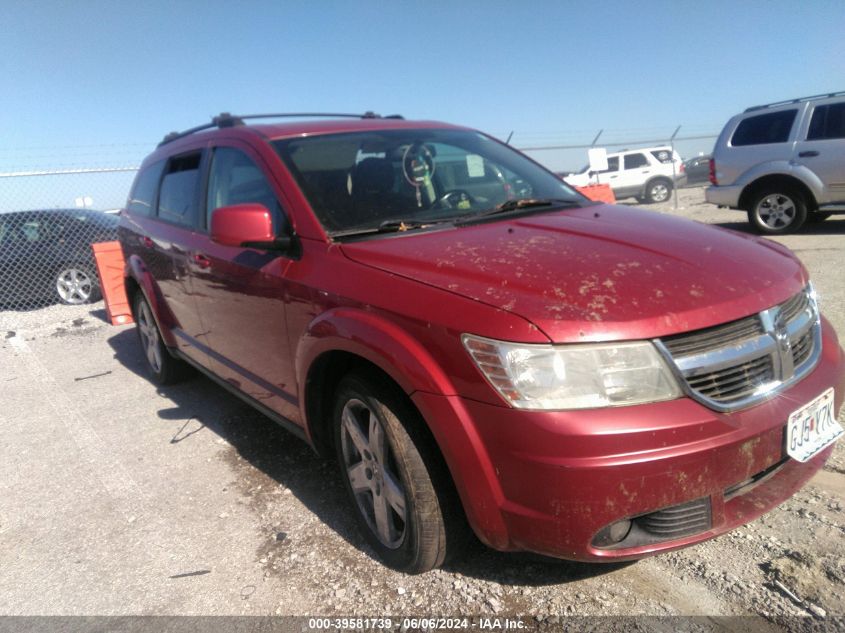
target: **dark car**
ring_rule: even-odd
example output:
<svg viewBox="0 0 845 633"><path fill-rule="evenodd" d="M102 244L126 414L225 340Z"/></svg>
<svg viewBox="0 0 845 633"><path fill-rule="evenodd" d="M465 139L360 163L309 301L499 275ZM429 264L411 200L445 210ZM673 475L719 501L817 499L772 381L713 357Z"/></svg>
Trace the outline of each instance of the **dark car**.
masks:
<svg viewBox="0 0 845 633"><path fill-rule="evenodd" d="M82 304L95 301L101 296L91 247L92 243L117 239L117 227L119 220L116 216L84 209L54 209L0 213L0 307L32 308L49 303Z"/></svg>
<svg viewBox="0 0 845 633"><path fill-rule="evenodd" d="M175 381L190 364L339 463L342 486L367 542L384 563L411 573L432 569L460 550L467 522L483 542L499 550L524 550L581 561L629 560L688 546L745 524L789 498L823 466L843 428L834 420L845 395L845 360L833 329L821 315L807 271L791 251L776 243L671 216L590 201L530 158L475 130L438 123L364 114L343 119L250 125L246 120L280 115L219 116L210 124L168 136L140 167L119 227L127 289L149 375L158 385Z"/></svg>
<svg viewBox="0 0 845 633"><path fill-rule="evenodd" d="M686 186L709 183L709 165L710 155L707 154L688 159L683 163L686 176Z"/></svg>

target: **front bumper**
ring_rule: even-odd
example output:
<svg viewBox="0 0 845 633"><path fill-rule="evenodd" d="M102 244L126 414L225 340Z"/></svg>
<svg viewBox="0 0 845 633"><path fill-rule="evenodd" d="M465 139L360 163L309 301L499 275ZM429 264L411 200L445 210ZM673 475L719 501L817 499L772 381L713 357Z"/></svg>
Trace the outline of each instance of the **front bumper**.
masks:
<svg viewBox="0 0 845 633"><path fill-rule="evenodd" d="M561 412L530 412L448 396L417 393L412 397L432 428L452 472L472 526L483 541L499 550L526 550L557 557L582 561L627 560L682 547L716 536L758 517L793 495L826 461L832 446L804 464L786 457L784 442L786 420L790 413L834 385L838 412L845 394L845 359L831 327L825 321L822 359L812 373L777 397L749 409L726 414L714 412L687 398L640 406ZM633 541L632 546L597 547L594 541L602 529L620 520L633 518L697 500L706 500L710 515L707 527L693 534L647 543Z"/></svg>
<svg viewBox="0 0 845 633"><path fill-rule="evenodd" d="M705 189L705 200L710 203L720 206L735 208L739 208L739 199L743 188L738 186L710 186Z"/></svg>

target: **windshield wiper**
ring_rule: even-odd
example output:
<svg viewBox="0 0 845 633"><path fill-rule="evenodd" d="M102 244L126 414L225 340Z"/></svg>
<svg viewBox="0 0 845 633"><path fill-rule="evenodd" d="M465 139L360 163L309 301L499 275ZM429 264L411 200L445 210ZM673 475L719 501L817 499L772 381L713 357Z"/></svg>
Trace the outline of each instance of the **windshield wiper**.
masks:
<svg viewBox="0 0 845 633"><path fill-rule="evenodd" d="M390 219L380 223L377 230L381 233L386 232L402 232L420 228L452 220L450 219L427 220L407 219Z"/></svg>
<svg viewBox="0 0 845 633"><path fill-rule="evenodd" d="M460 218L461 223L473 222L477 219L524 209L540 207L552 207L559 208L564 207L581 206L578 201L566 199L548 198L539 199L535 198L520 199L508 200L489 209L476 213L468 214Z"/></svg>
<svg viewBox="0 0 845 633"><path fill-rule="evenodd" d="M360 235L383 233L402 232L423 228L443 223L453 222L456 218L452 217L441 218L428 220L410 219L390 219L382 221L378 226L362 228L354 228L342 231L333 232L331 237L346 237Z"/></svg>

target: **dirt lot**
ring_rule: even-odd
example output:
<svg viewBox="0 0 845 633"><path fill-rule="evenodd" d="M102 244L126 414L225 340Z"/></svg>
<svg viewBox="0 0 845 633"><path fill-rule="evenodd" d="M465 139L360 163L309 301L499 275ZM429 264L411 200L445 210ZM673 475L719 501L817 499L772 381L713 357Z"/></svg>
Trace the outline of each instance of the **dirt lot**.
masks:
<svg viewBox="0 0 845 633"><path fill-rule="evenodd" d="M696 547L626 565L585 565L489 551L477 543L448 568L409 578L377 564L357 534L333 464L320 461L308 447L203 378L158 391L143 375L143 359L132 328L107 326L101 304L82 308L53 307L30 313L0 312L0 428L0 614L11 615L273 615L427 615L520 616L534 624L574 615L762 615L773 630L834 626L835 615L845 615L845 442L841 442L826 469L789 502L746 527ZM795 250L811 271L825 312L840 333L845 333L845 215L778 240ZM706 205L701 189L681 190L677 212L672 201L651 209L747 231L744 215ZM737 621L725 621L724 628L743 628Z"/></svg>

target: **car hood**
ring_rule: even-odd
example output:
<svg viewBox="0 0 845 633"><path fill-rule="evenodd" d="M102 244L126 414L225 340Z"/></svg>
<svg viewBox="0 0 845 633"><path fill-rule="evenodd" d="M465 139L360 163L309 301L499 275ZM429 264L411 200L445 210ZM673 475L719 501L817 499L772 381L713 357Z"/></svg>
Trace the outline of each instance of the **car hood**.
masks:
<svg viewBox="0 0 845 633"><path fill-rule="evenodd" d="M562 342L650 338L706 327L743 317L785 300L805 286L808 273L786 247L767 240L658 213L610 205L591 205L579 208L465 226L343 244L342 250L352 260L506 310L531 321L553 341ZM437 306L423 306L431 311L435 319Z"/></svg>

